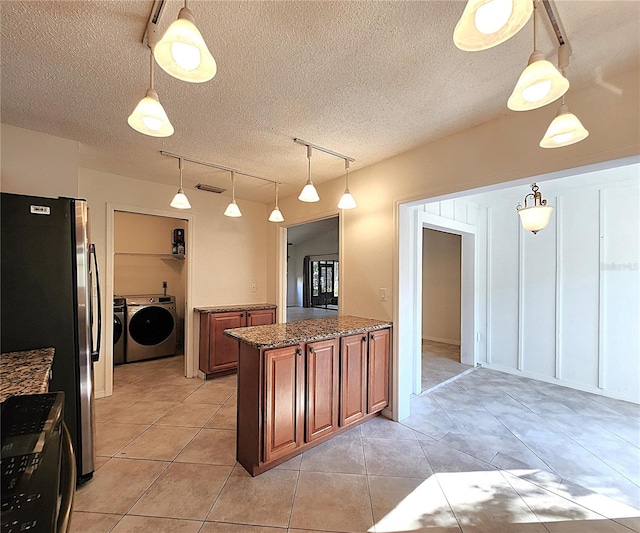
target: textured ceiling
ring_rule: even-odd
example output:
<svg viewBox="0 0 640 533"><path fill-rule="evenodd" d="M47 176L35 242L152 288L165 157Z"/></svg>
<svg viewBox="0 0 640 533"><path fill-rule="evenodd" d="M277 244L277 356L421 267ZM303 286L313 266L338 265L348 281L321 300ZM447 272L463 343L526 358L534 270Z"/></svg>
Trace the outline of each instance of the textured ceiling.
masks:
<svg viewBox="0 0 640 533"><path fill-rule="evenodd" d="M189 1L198 26L219 66L215 79L203 84L188 84L172 78L156 67L156 90L176 130L172 137L156 140L133 131L126 119L149 86L149 51L141 42L153 1L1 1L1 119L5 123L79 141L81 166L163 183L178 184L177 162L158 153L162 150L220 164L282 182L281 196L297 193L306 178L306 150L292 140L298 137L355 158L353 171L427 142L511 113L505 103L531 52L531 21L518 35L496 48L476 53L461 52L453 45L452 31L464 7L465 1ZM574 88L599 83L605 90L617 90L606 81L613 75L638 65L640 54L640 1L555 0L554 6L574 51L567 74ZM185 189L201 182L229 188L229 174L185 163ZM343 161L316 151L312 159L312 177L316 184L343 174ZM273 198L273 185L237 176L236 196L266 202ZM544 10L540 8L539 48L555 63L553 42ZM169 0L160 22L161 33L175 19L183 2Z"/></svg>

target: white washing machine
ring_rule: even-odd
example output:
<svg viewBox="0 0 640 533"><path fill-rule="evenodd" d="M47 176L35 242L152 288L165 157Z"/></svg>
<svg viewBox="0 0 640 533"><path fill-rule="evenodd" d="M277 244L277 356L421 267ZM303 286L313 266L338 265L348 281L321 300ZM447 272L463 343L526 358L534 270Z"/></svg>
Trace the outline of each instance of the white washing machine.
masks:
<svg viewBox="0 0 640 533"><path fill-rule="evenodd" d="M167 295L148 294L146 295L133 295L125 296L126 304L126 362L132 362L155 358L176 355L176 327L177 323L175 297Z"/></svg>

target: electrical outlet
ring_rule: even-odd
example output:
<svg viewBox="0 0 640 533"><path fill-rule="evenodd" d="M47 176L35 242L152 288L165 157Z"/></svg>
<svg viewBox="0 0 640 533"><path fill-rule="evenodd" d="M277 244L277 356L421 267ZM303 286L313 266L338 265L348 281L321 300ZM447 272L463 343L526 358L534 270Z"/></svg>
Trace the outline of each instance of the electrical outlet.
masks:
<svg viewBox="0 0 640 533"><path fill-rule="evenodd" d="M379 297L380 301L386 301L386 288L380 288L379 291Z"/></svg>
<svg viewBox="0 0 640 533"><path fill-rule="evenodd" d="M251 292L256 292L257 290L257 288L256 283L252 283L251 288Z"/></svg>

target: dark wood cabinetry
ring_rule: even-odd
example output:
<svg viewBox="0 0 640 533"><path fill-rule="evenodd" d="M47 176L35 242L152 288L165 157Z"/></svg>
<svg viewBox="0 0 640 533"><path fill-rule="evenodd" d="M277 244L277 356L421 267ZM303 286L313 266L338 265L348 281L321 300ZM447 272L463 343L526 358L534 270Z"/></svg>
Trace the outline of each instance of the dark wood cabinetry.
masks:
<svg viewBox="0 0 640 533"><path fill-rule="evenodd" d="M378 411L388 405L389 397L389 366L390 344L390 329L384 329L374 332L370 332L368 336L368 407L367 412L370 413Z"/></svg>
<svg viewBox="0 0 640 533"><path fill-rule="evenodd" d="M305 442L311 442L336 430L338 426L338 406L339 398L338 394L339 372L338 364L339 356L339 344L338 339L331 339L306 344L306 393Z"/></svg>
<svg viewBox="0 0 640 533"><path fill-rule="evenodd" d="M388 403L388 387L390 351L390 327L369 332L275 348L258 348L242 343L239 366L237 459L252 475L256 475L347 429L351 426L376 416Z"/></svg>
<svg viewBox="0 0 640 533"><path fill-rule="evenodd" d="M367 412L367 356L368 338L367 334L358 334L341 338L340 359L340 426L344 426L363 418Z"/></svg>
<svg viewBox="0 0 640 533"><path fill-rule="evenodd" d="M303 443L302 419L302 393L304 384L303 377L304 362L302 358L302 350L300 346L296 345L267 351L264 355L265 381L265 409L264 462L271 461L294 450Z"/></svg>
<svg viewBox="0 0 640 533"><path fill-rule="evenodd" d="M275 308L259 309L246 308L241 309L214 311L200 311L200 329L199 370L208 378L235 372L237 368L240 346L238 341L224 335L224 330L249 326L264 325L275 323Z"/></svg>

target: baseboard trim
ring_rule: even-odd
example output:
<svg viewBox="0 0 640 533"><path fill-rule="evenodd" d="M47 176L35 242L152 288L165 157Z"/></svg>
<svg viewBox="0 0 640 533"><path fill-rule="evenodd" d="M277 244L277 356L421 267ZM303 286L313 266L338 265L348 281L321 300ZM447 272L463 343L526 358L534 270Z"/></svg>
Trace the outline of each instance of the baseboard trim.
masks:
<svg viewBox="0 0 640 533"><path fill-rule="evenodd" d="M491 364L485 362L481 362L477 364L484 368L536 380L567 387L596 395L629 402L640 405L640 398L635 398L630 395L622 394L592 386L585 385L544 375L531 372L517 370L512 368L499 365Z"/></svg>
<svg viewBox="0 0 640 533"><path fill-rule="evenodd" d="M429 336L430 337L423 337L422 340L424 340L443 343L453 345L460 346L461 344L460 340L446 339L437 337L433 337Z"/></svg>

